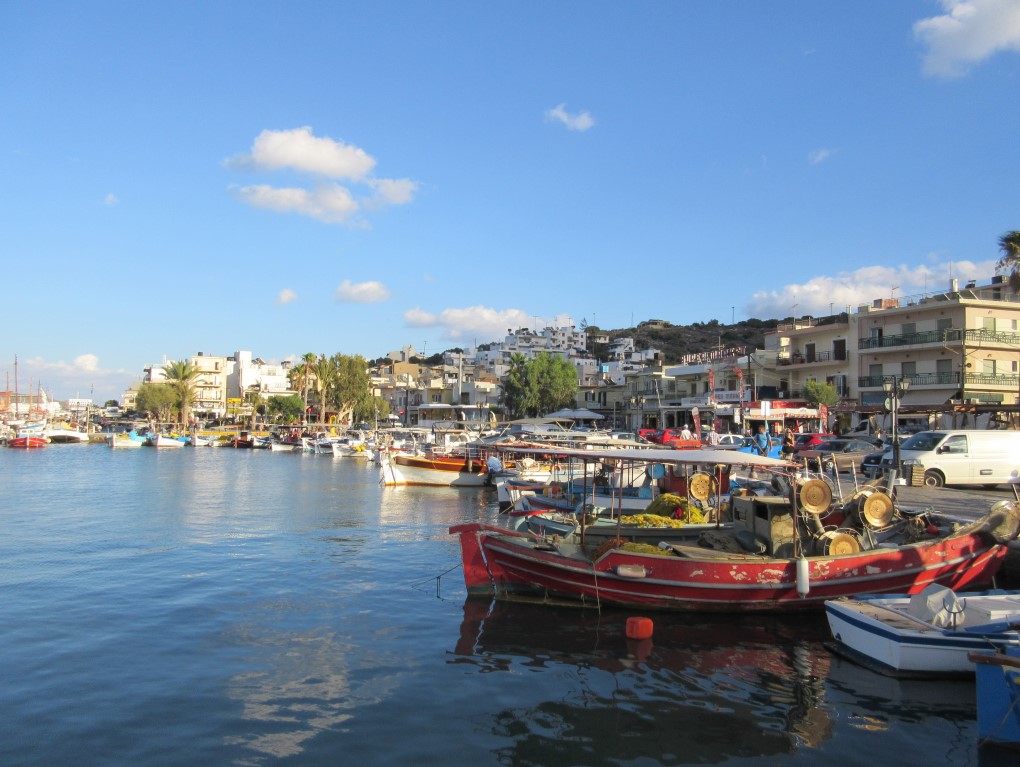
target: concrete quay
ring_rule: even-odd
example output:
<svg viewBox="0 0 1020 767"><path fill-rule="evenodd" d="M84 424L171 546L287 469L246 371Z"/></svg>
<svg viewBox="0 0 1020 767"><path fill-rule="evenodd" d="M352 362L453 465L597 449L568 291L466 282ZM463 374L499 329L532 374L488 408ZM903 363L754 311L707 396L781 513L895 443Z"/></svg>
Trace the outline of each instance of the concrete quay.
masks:
<svg viewBox="0 0 1020 767"><path fill-rule="evenodd" d="M935 511L965 523L975 520L987 512L994 503L1001 500L1016 500L1014 493L1010 485L1001 485L993 489L976 488L937 488L906 486L896 486L895 501L897 507L911 511L920 511L930 507ZM1014 541L1011 545L999 577L998 588L1020 589L1020 542ZM853 483L842 477L840 485L845 498L854 492Z"/></svg>

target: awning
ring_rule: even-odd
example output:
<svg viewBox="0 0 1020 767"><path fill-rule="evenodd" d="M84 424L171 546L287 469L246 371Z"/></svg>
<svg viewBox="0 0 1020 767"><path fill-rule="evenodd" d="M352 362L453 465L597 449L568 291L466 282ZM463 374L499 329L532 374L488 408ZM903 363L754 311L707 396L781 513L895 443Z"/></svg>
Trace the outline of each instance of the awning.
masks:
<svg viewBox="0 0 1020 767"><path fill-rule="evenodd" d="M563 409L547 415L546 418L551 418L588 419L603 419L604 416L587 409Z"/></svg>

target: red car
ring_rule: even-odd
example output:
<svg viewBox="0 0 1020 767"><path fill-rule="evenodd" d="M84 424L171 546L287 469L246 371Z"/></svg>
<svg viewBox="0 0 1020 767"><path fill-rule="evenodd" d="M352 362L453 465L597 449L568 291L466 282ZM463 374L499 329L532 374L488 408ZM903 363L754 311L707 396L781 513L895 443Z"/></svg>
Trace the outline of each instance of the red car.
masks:
<svg viewBox="0 0 1020 767"><path fill-rule="evenodd" d="M657 441L666 446L672 446L678 442L687 447L700 447L700 440L696 437L692 436L689 440L685 440L682 436L683 428L668 428L662 432Z"/></svg>
<svg viewBox="0 0 1020 767"><path fill-rule="evenodd" d="M642 428L637 431L638 436L648 440L648 441L657 443L661 442L661 430L650 428Z"/></svg>
<svg viewBox="0 0 1020 767"><path fill-rule="evenodd" d="M838 436L834 434L810 433L802 433L795 435L794 452L798 453L804 450L812 450L823 444L832 440L838 439Z"/></svg>

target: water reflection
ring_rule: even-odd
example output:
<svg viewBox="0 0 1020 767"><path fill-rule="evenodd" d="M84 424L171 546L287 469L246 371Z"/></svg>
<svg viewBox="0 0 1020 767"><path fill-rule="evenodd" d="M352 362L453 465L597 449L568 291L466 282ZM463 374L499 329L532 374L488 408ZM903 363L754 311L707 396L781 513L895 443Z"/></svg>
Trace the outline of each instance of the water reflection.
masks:
<svg viewBox="0 0 1020 767"><path fill-rule="evenodd" d="M594 614L570 609L466 600L460 636L450 662L475 665L480 672L516 674L528 671L554 671L559 683L556 695L529 706L508 707L493 715L492 734L513 740L513 746L500 751L502 764L619 764L620 760L649 759L664 764L719 762L733 757L790 754L802 746L816 747L831 736L834 719L821 702L825 694L825 680L833 658L821 647L825 629L815 619L710 619L665 615L655 617L652 640L628 640L625 635L627 613Z"/></svg>
<svg viewBox="0 0 1020 767"><path fill-rule="evenodd" d="M662 764L719 763L735 758L794 757L803 751L824 755L828 764L885 763L891 753L909 753L908 763L997 765L994 753L976 751L973 682L899 680L870 672L832 654L824 647L830 636L822 615L780 617L653 615L654 633L650 640L637 641L626 639L626 613L585 611L568 608L469 599L464 603L460 634L447 663L475 668L479 674L512 677L530 674L531 696L493 711L484 726L491 735L513 742L498 749L499 762L510 765L575 764L607 765L647 759ZM491 687L503 690L506 679Z"/></svg>

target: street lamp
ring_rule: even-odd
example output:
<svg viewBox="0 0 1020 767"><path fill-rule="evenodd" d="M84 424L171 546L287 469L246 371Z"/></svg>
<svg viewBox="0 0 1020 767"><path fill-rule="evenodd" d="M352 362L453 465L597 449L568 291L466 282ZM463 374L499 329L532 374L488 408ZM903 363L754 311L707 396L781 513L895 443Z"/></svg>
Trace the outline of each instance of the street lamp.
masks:
<svg viewBox="0 0 1020 767"><path fill-rule="evenodd" d="M902 467L900 461L900 445L898 433L898 420L899 402L908 390L910 386L910 379L905 376L900 376L899 378L891 377L883 379L883 388L887 396L885 403L886 408L891 412L892 420L893 463L895 471L900 472Z"/></svg>

